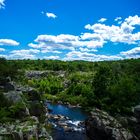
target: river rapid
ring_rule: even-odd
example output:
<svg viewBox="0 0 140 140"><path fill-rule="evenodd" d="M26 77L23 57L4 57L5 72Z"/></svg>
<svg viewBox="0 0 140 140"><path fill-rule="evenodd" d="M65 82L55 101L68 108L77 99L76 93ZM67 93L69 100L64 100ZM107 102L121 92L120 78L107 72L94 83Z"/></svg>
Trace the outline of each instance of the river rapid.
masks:
<svg viewBox="0 0 140 140"><path fill-rule="evenodd" d="M89 117L88 116L89 114L80 108L76 107L70 107L67 105L59 104L55 104L48 102L46 102L46 105L49 110L51 110L49 114L49 123L51 123L53 127L52 132L51 134L54 140L89 140L89 139L86 135L84 123L85 119Z"/></svg>

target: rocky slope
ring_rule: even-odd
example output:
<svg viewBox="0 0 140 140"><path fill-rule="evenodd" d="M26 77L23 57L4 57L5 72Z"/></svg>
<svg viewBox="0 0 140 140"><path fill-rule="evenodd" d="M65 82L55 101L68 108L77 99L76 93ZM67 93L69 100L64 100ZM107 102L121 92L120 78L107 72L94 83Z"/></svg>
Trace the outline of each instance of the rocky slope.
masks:
<svg viewBox="0 0 140 140"><path fill-rule="evenodd" d="M10 122L8 117L7 121L3 121L5 122L0 121L0 140L37 140L41 139L46 140L51 140L52 138L48 133L46 129L47 124L46 124L42 121L45 120L46 109L41 99L41 97L39 93L33 89L28 87L24 88L26 87L17 86L12 83L8 82L10 83L7 83L8 87L3 85L1 88L4 92L3 94L6 99L11 102L11 106L8 108L9 112L14 114L15 115L9 119L11 119Z"/></svg>
<svg viewBox="0 0 140 140"><path fill-rule="evenodd" d="M111 116L107 113L103 111L96 109L94 109L91 113L91 117L88 118L85 123L86 129L87 134L91 140L138 140L138 138L128 130L123 127L115 118Z"/></svg>

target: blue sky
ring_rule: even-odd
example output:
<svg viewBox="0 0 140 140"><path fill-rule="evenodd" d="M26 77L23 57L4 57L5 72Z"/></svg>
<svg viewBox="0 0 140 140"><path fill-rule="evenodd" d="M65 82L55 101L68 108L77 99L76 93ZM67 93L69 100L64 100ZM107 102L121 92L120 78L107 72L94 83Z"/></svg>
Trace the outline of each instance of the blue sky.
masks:
<svg viewBox="0 0 140 140"><path fill-rule="evenodd" d="M140 0L74 0L8 0L0 0L0 57L5 57L8 59L49 59L72 60L85 60L92 61L111 60L115 60L133 58L140 58Z"/></svg>

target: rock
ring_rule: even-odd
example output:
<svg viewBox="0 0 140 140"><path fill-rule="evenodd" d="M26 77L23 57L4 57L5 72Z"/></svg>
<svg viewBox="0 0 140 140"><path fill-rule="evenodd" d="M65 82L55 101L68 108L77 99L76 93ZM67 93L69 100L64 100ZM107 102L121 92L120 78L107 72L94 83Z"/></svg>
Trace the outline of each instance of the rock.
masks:
<svg viewBox="0 0 140 140"><path fill-rule="evenodd" d="M33 116L39 117L43 114L45 113L45 109L43 105L38 101L34 101L30 102L30 104L29 111L32 117Z"/></svg>
<svg viewBox="0 0 140 140"><path fill-rule="evenodd" d="M15 140L23 140L23 137L17 132L12 132L13 138Z"/></svg>
<svg viewBox="0 0 140 140"><path fill-rule="evenodd" d="M13 84L11 83L6 83L4 87L6 91L10 91L15 89Z"/></svg>
<svg viewBox="0 0 140 140"><path fill-rule="evenodd" d="M48 108L47 107L47 111L50 113L54 111L53 110Z"/></svg>
<svg viewBox="0 0 140 140"><path fill-rule="evenodd" d="M63 102L61 101L56 102L59 104L63 104Z"/></svg>
<svg viewBox="0 0 140 140"><path fill-rule="evenodd" d="M134 112L134 117L132 117L128 119L129 125L131 129L140 140L140 105L136 105L138 106L135 106L133 110Z"/></svg>
<svg viewBox="0 0 140 140"><path fill-rule="evenodd" d="M28 100L31 101L38 101L36 100L40 101L41 99L40 92L39 94L36 90L32 89L28 91L27 92L28 96Z"/></svg>
<svg viewBox="0 0 140 140"><path fill-rule="evenodd" d="M91 140L136 140L134 136L127 130L122 127L121 124L119 124L117 120L105 112L97 109L93 110L91 114L92 114L91 117L88 118L85 122L85 126L87 135L88 135Z"/></svg>
<svg viewBox="0 0 140 140"><path fill-rule="evenodd" d="M67 126L67 123L59 121L58 124L59 126L63 127Z"/></svg>
<svg viewBox="0 0 140 140"><path fill-rule="evenodd" d="M65 116L61 115L54 115L48 114L48 118L53 119L56 121L62 121L69 120L69 118Z"/></svg>
<svg viewBox="0 0 140 140"><path fill-rule="evenodd" d="M137 120L140 124L140 105L139 105L135 107L134 108L134 115L137 119Z"/></svg>
<svg viewBox="0 0 140 140"><path fill-rule="evenodd" d="M67 132L72 132L73 130L73 128L66 125L66 126L63 127L64 131Z"/></svg>
<svg viewBox="0 0 140 140"><path fill-rule="evenodd" d="M32 116L29 118L35 122L35 124L39 124L39 121L37 117L36 116Z"/></svg>
<svg viewBox="0 0 140 140"><path fill-rule="evenodd" d="M13 103L22 102L22 96L21 98L22 92L14 91L10 91L6 93L4 93L4 96L9 100L13 102Z"/></svg>

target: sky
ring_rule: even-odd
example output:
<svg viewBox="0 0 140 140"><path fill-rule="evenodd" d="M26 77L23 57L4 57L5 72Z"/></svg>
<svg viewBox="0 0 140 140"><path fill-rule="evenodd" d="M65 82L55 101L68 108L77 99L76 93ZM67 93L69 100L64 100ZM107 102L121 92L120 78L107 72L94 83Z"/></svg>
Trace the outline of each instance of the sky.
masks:
<svg viewBox="0 0 140 140"><path fill-rule="evenodd" d="M0 57L4 57L7 59L56 59L65 61L78 60L94 61L113 60L118 60L134 58L140 58L140 0L0 0Z"/></svg>

